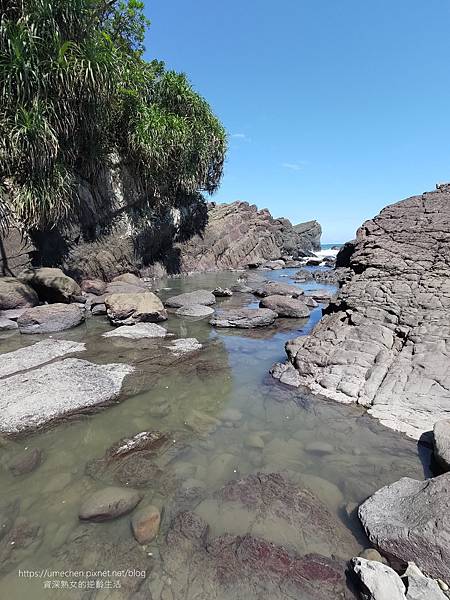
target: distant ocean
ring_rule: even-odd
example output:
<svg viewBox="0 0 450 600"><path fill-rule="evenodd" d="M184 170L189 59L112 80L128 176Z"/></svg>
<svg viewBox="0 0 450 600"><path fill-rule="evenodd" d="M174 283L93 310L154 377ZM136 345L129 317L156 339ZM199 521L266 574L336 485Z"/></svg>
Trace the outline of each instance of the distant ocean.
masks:
<svg viewBox="0 0 450 600"><path fill-rule="evenodd" d="M329 244L321 244L321 250L314 253L316 256L321 257L323 258L328 256L335 257L337 254L339 250L343 245L343 244L336 243L333 243Z"/></svg>

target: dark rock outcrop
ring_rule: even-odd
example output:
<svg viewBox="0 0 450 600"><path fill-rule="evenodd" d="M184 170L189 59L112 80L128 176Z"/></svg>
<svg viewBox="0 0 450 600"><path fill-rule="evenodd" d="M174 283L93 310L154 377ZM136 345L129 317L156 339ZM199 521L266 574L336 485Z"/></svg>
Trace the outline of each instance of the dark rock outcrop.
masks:
<svg viewBox="0 0 450 600"><path fill-rule="evenodd" d="M320 224L317 221L313 220L304 223L298 224L293 226L294 231L302 238L305 249L309 249L314 251L321 249L321 241L322 229Z"/></svg>
<svg viewBox="0 0 450 600"><path fill-rule="evenodd" d="M287 345L288 355L300 375L298 382L314 392L342 402L357 402L369 408L369 412L387 426L418 439L423 432L431 430L436 421L450 415L450 326L448 315L450 304L450 186L441 186L437 191L410 198L386 208L374 219L366 222L358 231L353 250L347 260L352 275L343 285L337 299L332 299L326 315L309 336L295 339Z"/></svg>
<svg viewBox="0 0 450 600"><path fill-rule="evenodd" d="M401 565L413 560L427 575L449 581L450 579L450 521L448 517L450 509L450 472L430 480L420 481L409 478L403 478L391 485L382 488L359 507L359 517L371 542L394 563Z"/></svg>

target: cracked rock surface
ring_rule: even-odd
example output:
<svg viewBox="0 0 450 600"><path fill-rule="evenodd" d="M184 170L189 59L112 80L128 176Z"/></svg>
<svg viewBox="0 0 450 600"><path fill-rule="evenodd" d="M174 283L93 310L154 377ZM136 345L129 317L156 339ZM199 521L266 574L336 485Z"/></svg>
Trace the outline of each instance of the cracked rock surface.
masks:
<svg viewBox="0 0 450 600"><path fill-rule="evenodd" d="M450 185L443 185L433 192L413 197L387 207L376 217L363 224L346 258L350 270L337 297L332 300L327 312L310 336L298 338L288 343L286 350L299 375L294 384L307 386L311 391L341 402L362 404L385 425L417 439L423 432L431 430L435 422L450 416Z"/></svg>

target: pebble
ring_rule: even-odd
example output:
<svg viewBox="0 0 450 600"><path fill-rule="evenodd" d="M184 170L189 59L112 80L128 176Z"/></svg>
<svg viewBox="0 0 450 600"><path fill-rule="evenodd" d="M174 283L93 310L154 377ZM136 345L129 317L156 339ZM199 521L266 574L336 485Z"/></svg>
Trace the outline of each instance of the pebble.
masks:
<svg viewBox="0 0 450 600"><path fill-rule="evenodd" d="M132 515L131 524L133 534L137 542L142 545L150 543L158 535L161 519L161 514L159 510L156 506L150 505L139 509Z"/></svg>
<svg viewBox="0 0 450 600"><path fill-rule="evenodd" d="M246 438L245 442L245 446L249 448L262 449L263 449L265 445L264 441L259 435L255 434L251 434Z"/></svg>
<svg viewBox="0 0 450 600"><path fill-rule="evenodd" d="M317 441L315 442L311 442L305 445L305 450L308 452L320 455L333 454L335 449L331 444L324 442Z"/></svg>

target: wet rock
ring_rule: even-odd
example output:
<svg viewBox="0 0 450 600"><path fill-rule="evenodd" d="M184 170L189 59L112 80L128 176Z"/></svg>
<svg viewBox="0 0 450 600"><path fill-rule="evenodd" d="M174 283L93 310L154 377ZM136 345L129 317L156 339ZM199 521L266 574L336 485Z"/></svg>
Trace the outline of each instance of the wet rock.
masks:
<svg viewBox="0 0 450 600"><path fill-rule="evenodd" d="M25 373L15 374L0 380L0 409L2 416L0 423L0 431L9 434L18 433L39 428L51 422L110 403L119 395L124 377L132 372L133 368L124 364L95 365L87 361L71 358L41 366Z"/></svg>
<svg viewBox="0 0 450 600"><path fill-rule="evenodd" d="M231 479L235 478L238 472L238 458L232 454L226 452L215 456L209 461L207 472L207 481L213 486L230 480Z"/></svg>
<svg viewBox="0 0 450 600"><path fill-rule="evenodd" d="M18 476L30 473L38 468L42 461L42 451L38 448L33 448L22 452L9 462L8 467L11 472L14 476Z"/></svg>
<svg viewBox="0 0 450 600"><path fill-rule="evenodd" d="M343 402L356 402L368 408L370 414L387 426L417 439L425 432L431 430L437 421L448 418L448 391L450 384L447 341L450 336L448 313L450 302L449 256L450 252L450 190L449 186L396 203L384 209L377 217L366 222L358 231L357 240L348 246L345 259L339 255L337 265L349 268L351 272L329 310L322 320L298 347L291 359L301 376L303 384L315 393Z"/></svg>
<svg viewBox="0 0 450 600"><path fill-rule="evenodd" d="M243 284L235 284L237 285L233 285L231 289L233 292L240 293L253 293L253 288L247 285Z"/></svg>
<svg viewBox="0 0 450 600"><path fill-rule="evenodd" d="M294 275L294 279L301 282L311 281L314 279L313 274L311 270L303 269L298 270Z"/></svg>
<svg viewBox="0 0 450 600"><path fill-rule="evenodd" d="M81 343L64 340L58 340L50 338L17 350L12 352L1 354L0 367L0 378L33 368L67 354L85 351L85 344Z"/></svg>
<svg viewBox="0 0 450 600"><path fill-rule="evenodd" d="M149 543L158 535L161 519L161 515L159 509L156 507L151 505L139 509L133 513L131 520L131 525L134 537L142 546Z"/></svg>
<svg viewBox="0 0 450 600"><path fill-rule="evenodd" d="M149 323L141 322L131 326L122 325L111 331L104 333L101 337L112 338L116 337L132 339L155 338L167 337L167 330L161 326L154 323Z"/></svg>
<svg viewBox="0 0 450 600"><path fill-rule="evenodd" d="M225 288L217 287L212 292L212 294L216 297L230 297L233 295L233 291L229 288Z"/></svg>
<svg viewBox="0 0 450 600"><path fill-rule="evenodd" d="M201 350L203 346L198 341L196 338L182 338L175 340L168 346L165 346L176 356L180 356Z"/></svg>
<svg viewBox="0 0 450 600"><path fill-rule="evenodd" d="M206 290L196 290L198 291L189 292L168 298L165 302L166 307L176 308L187 307L187 306L198 305L210 306L216 303L215 297L210 291Z"/></svg>
<svg viewBox="0 0 450 600"><path fill-rule="evenodd" d="M270 309L276 312L279 317L300 318L308 318L310 313L309 309L303 301L286 296L278 295L264 297L260 302L260 307Z"/></svg>
<svg viewBox="0 0 450 600"><path fill-rule="evenodd" d="M263 439L257 434L251 434L246 438L244 443L246 447L250 448L259 449L263 449L265 445L265 443Z"/></svg>
<svg viewBox="0 0 450 600"><path fill-rule="evenodd" d="M34 289L41 300L52 303L67 303L72 301L81 295L81 288L73 279L65 274L61 269L57 268L42 267L37 269L30 269L23 271L20 275L20 279Z"/></svg>
<svg viewBox="0 0 450 600"><path fill-rule="evenodd" d="M84 279L81 283L81 290L86 293L93 294L98 296L102 295L105 291L107 286L106 282L98 279Z"/></svg>
<svg viewBox="0 0 450 600"><path fill-rule="evenodd" d="M305 445L305 451L309 452L314 454L321 455L333 454L335 451L334 447L330 444L326 442L318 441L314 441Z"/></svg>
<svg viewBox="0 0 450 600"><path fill-rule="evenodd" d="M0 277L0 310L7 310L16 309L24 307L33 307L39 303L39 299L33 288L19 280L13 277Z"/></svg>
<svg viewBox="0 0 450 600"><path fill-rule="evenodd" d="M17 323L21 334L40 334L51 333L61 331L75 327L82 323L85 318L83 313L77 305L73 304L56 303L56 304L43 305L28 309L19 317Z"/></svg>
<svg viewBox="0 0 450 600"><path fill-rule="evenodd" d="M391 564L397 563L402 564L413 561L428 575L450 581L450 522L447 516L450 509L450 472L427 481L418 481L408 478L403 478L391 485L382 488L359 507L359 518L370 540L390 560Z"/></svg>
<svg viewBox="0 0 450 600"><path fill-rule="evenodd" d="M352 559L351 564L353 570L361 585L361 597L365 600L405 600L405 587L399 575L391 568L376 561L369 561L358 557Z"/></svg>
<svg viewBox="0 0 450 600"><path fill-rule="evenodd" d="M156 431L143 431L130 438L123 438L108 449L103 457L89 461L86 466L86 473L95 479L109 484L118 483L135 487L144 487L150 484L156 490L160 484L165 486L165 482L159 481L164 478L164 470L171 462L182 455L186 447L183 436L179 433L163 433Z"/></svg>
<svg viewBox="0 0 450 600"><path fill-rule="evenodd" d="M270 370L270 372L274 378L279 380L280 382L293 387L298 387L301 383L301 379L297 371L290 362L285 363L275 363Z"/></svg>
<svg viewBox="0 0 450 600"><path fill-rule="evenodd" d="M117 518L132 511L143 498L143 493L127 488L109 487L97 491L83 501L79 511L79 520L85 520L99 522L110 520Z"/></svg>
<svg viewBox="0 0 450 600"><path fill-rule="evenodd" d="M263 269L267 269L274 270L284 269L286 265L285 264L284 260L279 259L281 260L274 260L265 262L262 266Z"/></svg>
<svg viewBox="0 0 450 600"><path fill-rule="evenodd" d="M218 310L213 318L211 319L210 324L217 327L230 328L242 328L246 329L258 327L265 327L274 323L274 322L277 317L277 313L269 309L261 308L257 309L245 308L240 309L236 309Z"/></svg>
<svg viewBox="0 0 450 600"><path fill-rule="evenodd" d="M18 324L14 321L0 316L0 332L5 331L13 331L18 329Z"/></svg>
<svg viewBox="0 0 450 600"><path fill-rule="evenodd" d="M33 523L22 517L18 517L14 522L8 531L0 541L0 572L8 572L17 564L23 561L26 557L31 556L37 551L42 541L43 530L37 524Z"/></svg>
<svg viewBox="0 0 450 600"><path fill-rule="evenodd" d="M210 307L199 304L192 304L194 305L183 306L177 309L175 313L179 316L193 317L198 318L202 318L210 316L214 314L214 310Z"/></svg>
<svg viewBox="0 0 450 600"><path fill-rule="evenodd" d="M110 294L105 297L105 303L107 310L107 315L113 324L122 325L132 325L141 322L157 322L167 320L167 314L161 301L153 292L144 291L140 293L118 293Z"/></svg>
<svg viewBox="0 0 450 600"><path fill-rule="evenodd" d="M434 426L433 433L434 456L441 467L450 472L450 419L446 419L437 422Z"/></svg>
<svg viewBox="0 0 450 600"><path fill-rule="evenodd" d="M107 310L106 305L105 303L101 303L93 305L92 306L91 311L92 315L97 316L103 316L107 314Z"/></svg>
<svg viewBox="0 0 450 600"><path fill-rule="evenodd" d="M232 408L228 408L223 411L221 415L221 418L223 421L238 422L242 420L242 413L238 409Z"/></svg>
<svg viewBox="0 0 450 600"><path fill-rule="evenodd" d="M275 296L286 296L294 298L298 298L304 295L304 291L298 287L292 285L275 282L265 282L254 291L255 295L260 297Z"/></svg>
<svg viewBox="0 0 450 600"><path fill-rule="evenodd" d="M209 433L215 431L220 424L220 420L215 417L203 412L196 410L192 410L187 417L185 421L185 425L191 430L201 434Z"/></svg>
<svg viewBox="0 0 450 600"><path fill-rule="evenodd" d="M309 258L306 263L306 266L318 266L323 262L323 258L319 257L315 258Z"/></svg>

